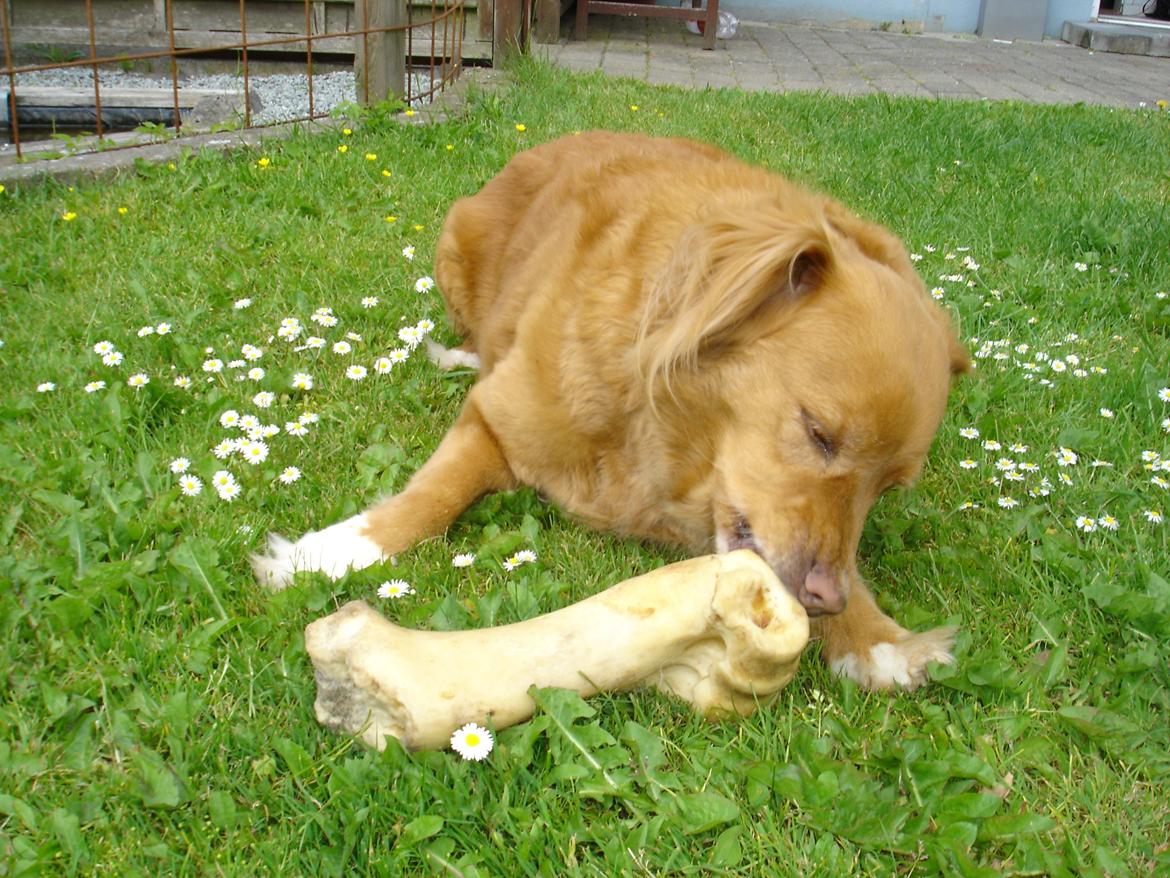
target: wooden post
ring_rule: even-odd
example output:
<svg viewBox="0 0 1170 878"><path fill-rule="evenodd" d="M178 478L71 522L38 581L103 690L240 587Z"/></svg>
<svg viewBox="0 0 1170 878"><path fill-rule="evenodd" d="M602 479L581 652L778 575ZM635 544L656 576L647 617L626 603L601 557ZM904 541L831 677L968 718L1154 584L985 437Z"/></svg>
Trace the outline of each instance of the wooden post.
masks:
<svg viewBox="0 0 1170 878"><path fill-rule="evenodd" d="M406 61L405 55L406 37L405 30L355 35L354 59L358 102L363 106L368 106L390 99L402 99L405 91ZM405 0L355 0L356 30L406 24Z"/></svg>
<svg viewBox="0 0 1170 878"><path fill-rule="evenodd" d="M493 66L500 67L511 57L523 51L523 16L524 4L523 0L494 0L493 31Z"/></svg>

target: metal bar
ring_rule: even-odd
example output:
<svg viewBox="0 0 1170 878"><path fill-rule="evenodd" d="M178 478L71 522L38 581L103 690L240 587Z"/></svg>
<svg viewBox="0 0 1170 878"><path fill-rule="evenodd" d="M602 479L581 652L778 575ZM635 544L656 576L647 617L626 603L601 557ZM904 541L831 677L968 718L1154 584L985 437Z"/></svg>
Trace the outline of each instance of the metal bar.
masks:
<svg viewBox="0 0 1170 878"><path fill-rule="evenodd" d="M5 58L5 63L9 85L9 114L12 137L18 159L22 158L22 150L19 132L19 125L16 117L15 98L16 89L15 74L12 65L11 42L7 0L0 0L0 27L2 27Z"/></svg>
<svg viewBox="0 0 1170 878"><path fill-rule="evenodd" d="M240 30L242 47L241 56L243 72L244 112L244 127L251 127L250 88L248 57L247 21L246 12L246 0L239 0L240 16Z"/></svg>
<svg viewBox="0 0 1170 878"><path fill-rule="evenodd" d="M165 22L168 38L170 53L170 66L172 82L173 100L173 121L176 132L181 131L181 115L179 106L177 64L177 58L175 54L175 38L173 20L172 0L165 0Z"/></svg>
<svg viewBox="0 0 1170 878"><path fill-rule="evenodd" d="M304 0L305 16L306 56L307 90L309 113L311 118L314 112L313 67L311 31L311 0Z"/></svg>
<svg viewBox="0 0 1170 878"><path fill-rule="evenodd" d="M94 22L92 0L85 0L90 52L90 58L92 62L92 68L95 103L96 132L100 141L103 137L103 131L100 92L100 78L96 48L96 34Z"/></svg>

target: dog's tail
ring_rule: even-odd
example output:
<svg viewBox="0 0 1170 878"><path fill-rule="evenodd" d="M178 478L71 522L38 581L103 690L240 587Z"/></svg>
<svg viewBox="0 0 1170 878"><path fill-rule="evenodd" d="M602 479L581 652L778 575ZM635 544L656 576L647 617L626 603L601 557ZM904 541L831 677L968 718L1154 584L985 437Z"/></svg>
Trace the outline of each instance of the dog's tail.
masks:
<svg viewBox="0 0 1170 878"><path fill-rule="evenodd" d="M428 338L425 341L428 358L441 369L446 370L461 368L480 369L480 360L477 353L456 348L449 349Z"/></svg>

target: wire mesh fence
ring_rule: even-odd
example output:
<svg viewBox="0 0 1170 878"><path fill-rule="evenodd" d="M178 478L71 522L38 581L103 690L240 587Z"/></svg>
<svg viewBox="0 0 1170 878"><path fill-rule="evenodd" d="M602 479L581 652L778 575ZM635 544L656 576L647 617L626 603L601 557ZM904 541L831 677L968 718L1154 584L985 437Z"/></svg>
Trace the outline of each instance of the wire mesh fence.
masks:
<svg viewBox="0 0 1170 878"><path fill-rule="evenodd" d="M66 129L94 134L103 150L128 144L110 137L116 131L135 130L178 136L195 131L261 127L281 122L321 119L346 102L368 105L395 98L410 107L430 101L461 73L465 25L464 0L429 0L425 5L408 0L141 0L0 0L0 35L3 41L3 66L0 70L0 127L19 158L28 142ZM208 72L215 65L230 72Z"/></svg>

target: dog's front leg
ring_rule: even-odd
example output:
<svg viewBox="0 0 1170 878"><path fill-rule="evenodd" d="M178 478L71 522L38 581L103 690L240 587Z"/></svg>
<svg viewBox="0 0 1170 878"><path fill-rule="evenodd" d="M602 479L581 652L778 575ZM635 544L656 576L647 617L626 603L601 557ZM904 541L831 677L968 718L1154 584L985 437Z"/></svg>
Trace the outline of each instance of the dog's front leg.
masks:
<svg viewBox="0 0 1170 878"><path fill-rule="evenodd" d="M949 664L954 660L950 650L956 629L943 627L916 634L904 629L880 609L860 576L855 576L845 608L840 614L813 619L813 635L822 639L822 654L834 672L852 679L864 687L879 690L898 688L914 689L927 680L927 664L934 662Z"/></svg>
<svg viewBox="0 0 1170 878"><path fill-rule="evenodd" d="M306 534L294 543L270 534L268 554L252 556L253 568L259 582L279 590L289 584L295 571L316 570L338 579L349 570L368 567L425 539L443 533L461 512L482 495L518 485L496 440L484 420L473 388L456 422L431 457L401 491L360 514L322 530Z"/></svg>

